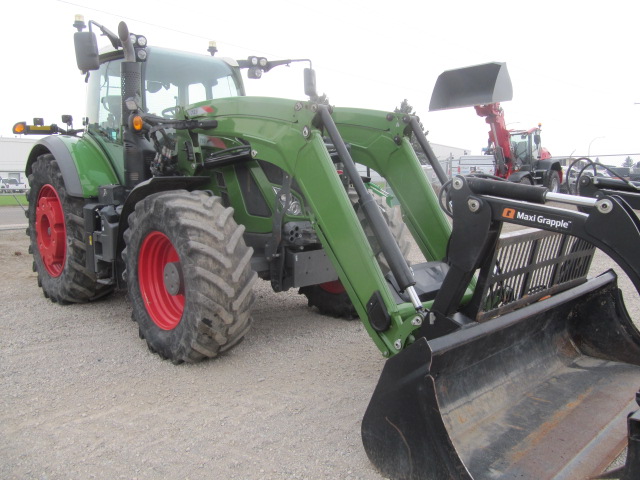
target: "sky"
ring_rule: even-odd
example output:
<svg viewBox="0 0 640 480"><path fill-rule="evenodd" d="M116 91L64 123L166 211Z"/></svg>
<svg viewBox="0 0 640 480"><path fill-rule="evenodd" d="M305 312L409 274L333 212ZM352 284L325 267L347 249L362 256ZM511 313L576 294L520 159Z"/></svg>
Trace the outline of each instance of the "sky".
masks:
<svg viewBox="0 0 640 480"><path fill-rule="evenodd" d="M615 0L603 2L565 0L526 2L500 1L427 1L381 2L373 0L325 0L316 3L295 0L247 1L192 0L182 3L159 2L34 0L27 3L7 3L0 19L0 37L3 55L3 73L0 77L0 136L11 137L13 123L43 116L46 123L60 123L61 114L72 114L78 128L84 115L85 79L77 69L73 44L73 18L78 13L116 32L119 21L124 20L133 33L146 35L149 44L205 54L210 40L216 40L220 56L242 59L255 54L271 59L310 58L316 71L319 93L325 93L332 105L392 111L405 99L413 106L432 142L461 148L478 155L487 143L488 125L470 108L431 112L427 111L436 79L442 71L494 61L506 62L513 85L513 100L502 103L508 128L528 129L542 123L542 144L555 156L589 156L600 158L602 163L621 164L627 155L640 162L640 30L640 3ZM246 80L247 94L304 99L302 65L270 70L261 80ZM108 45L105 37L98 37L99 46Z"/></svg>

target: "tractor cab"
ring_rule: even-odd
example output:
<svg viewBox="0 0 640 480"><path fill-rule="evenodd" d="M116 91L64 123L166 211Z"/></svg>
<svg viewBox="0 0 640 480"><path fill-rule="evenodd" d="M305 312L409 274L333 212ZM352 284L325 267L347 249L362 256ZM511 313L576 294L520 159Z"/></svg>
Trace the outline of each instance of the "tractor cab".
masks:
<svg viewBox="0 0 640 480"><path fill-rule="evenodd" d="M210 102L220 98L243 96L245 92L239 67L234 60L155 47L144 47L144 55L136 55L136 61L140 68L140 89L135 88L135 100L141 111L164 119L177 119L179 109L200 102L206 102L207 108L213 109ZM86 115L85 123L88 135L101 145L111 158L119 177L123 180L126 172L123 145L129 112L124 102L133 95L123 93L123 65L127 63L123 50L110 50L99 54L99 67L89 73ZM142 155L137 182L150 178L152 171L150 167L157 151L152 142L141 137L137 141ZM176 135L171 127L164 130L171 139Z"/></svg>
<svg viewBox="0 0 640 480"><path fill-rule="evenodd" d="M178 107L184 107L199 102L244 95L244 89L239 70L230 60L154 47L148 47L146 57L141 68L143 89L140 104L145 112L167 118L174 118ZM119 142L121 137L122 113L122 93L121 66L124 56L122 51L111 51L100 56L100 68L89 76L89 93L87 99L87 113L89 130L108 141Z"/></svg>
<svg viewBox="0 0 640 480"><path fill-rule="evenodd" d="M528 130L510 130L509 134L512 158L514 163L514 171L523 170L534 170L537 161L547 159L551 157L550 152L541 146L541 129L539 124L538 126Z"/></svg>

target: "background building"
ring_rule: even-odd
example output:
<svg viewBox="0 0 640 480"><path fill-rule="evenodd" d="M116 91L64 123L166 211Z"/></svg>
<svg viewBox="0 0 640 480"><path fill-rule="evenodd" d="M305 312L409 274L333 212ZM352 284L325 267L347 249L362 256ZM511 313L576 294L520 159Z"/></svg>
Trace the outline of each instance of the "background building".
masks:
<svg viewBox="0 0 640 480"><path fill-rule="evenodd" d="M20 183L27 183L27 179L24 170L26 163L27 157L34 144L41 137L35 138L22 138L0 137L0 178L15 178Z"/></svg>

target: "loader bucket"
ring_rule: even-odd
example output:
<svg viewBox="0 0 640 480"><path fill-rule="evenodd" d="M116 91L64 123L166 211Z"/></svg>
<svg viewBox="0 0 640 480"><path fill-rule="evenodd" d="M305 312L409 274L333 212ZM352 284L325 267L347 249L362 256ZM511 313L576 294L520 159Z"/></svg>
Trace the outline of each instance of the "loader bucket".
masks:
<svg viewBox="0 0 640 480"><path fill-rule="evenodd" d="M511 100L513 95L510 77L505 63L494 62L485 64L446 71L439 76L434 87L429 107L430 111L449 109L494 103Z"/></svg>
<svg viewBox="0 0 640 480"><path fill-rule="evenodd" d="M394 479L585 479L602 472L626 446L626 417L636 408L635 394L640 384L640 333L629 318L613 272L609 271L572 288L498 317L429 341L422 337L402 352L387 361L362 422L362 439L368 456L384 475Z"/></svg>

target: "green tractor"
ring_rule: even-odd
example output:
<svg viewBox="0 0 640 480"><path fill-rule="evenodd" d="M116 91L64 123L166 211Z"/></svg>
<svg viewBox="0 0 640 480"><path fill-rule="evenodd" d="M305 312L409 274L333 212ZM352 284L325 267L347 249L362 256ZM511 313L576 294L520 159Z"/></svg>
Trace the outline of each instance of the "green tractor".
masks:
<svg viewBox="0 0 640 480"><path fill-rule="evenodd" d="M313 69L305 69L305 101L246 96L240 72L246 68L250 78L259 78L270 69L300 60L270 61L259 56L239 61L216 57L214 45L206 56L153 47L121 23L117 35L98 23L76 19L75 45L78 68L88 77L87 115L80 130L73 129L70 116L62 117L67 126L16 123L15 133L46 134L32 149L25 167L30 180L28 232L39 284L48 299L63 304L94 301L118 289L127 290L140 334L152 352L177 364L212 358L236 345L250 328L256 278L269 280L275 292L297 287L321 313L360 318L373 341L388 360L361 426L364 446L371 461L391 478L488 478L520 474L527 478L552 478L558 471L582 473L586 467L577 460L597 431L591 422L561 422L580 400L599 410L597 428L605 429L633 406L640 362L640 335L627 314L612 271L590 280L586 277L595 246L610 254L640 288L640 269L634 251L640 237L637 218L619 197L591 199L550 193L547 189L469 177L446 178L414 116L330 106L318 101ZM434 93L435 108L460 107L460 96L470 105L509 100L512 87L504 64L488 64L467 71L473 81L442 81ZM533 449L531 438L555 434L580 437L556 458ZM444 186L438 196L433 190L409 141L414 135ZM549 231L500 238L504 221ZM364 168L383 176L393 192L393 200L361 175ZM409 265L407 230L426 261ZM100 54L92 27L100 30L114 47ZM627 475L637 472L639 462L630 436ZM581 206L587 213L548 207L549 199ZM603 447L603 459L621 442L618 436ZM544 468L529 459L543 457Z"/></svg>

